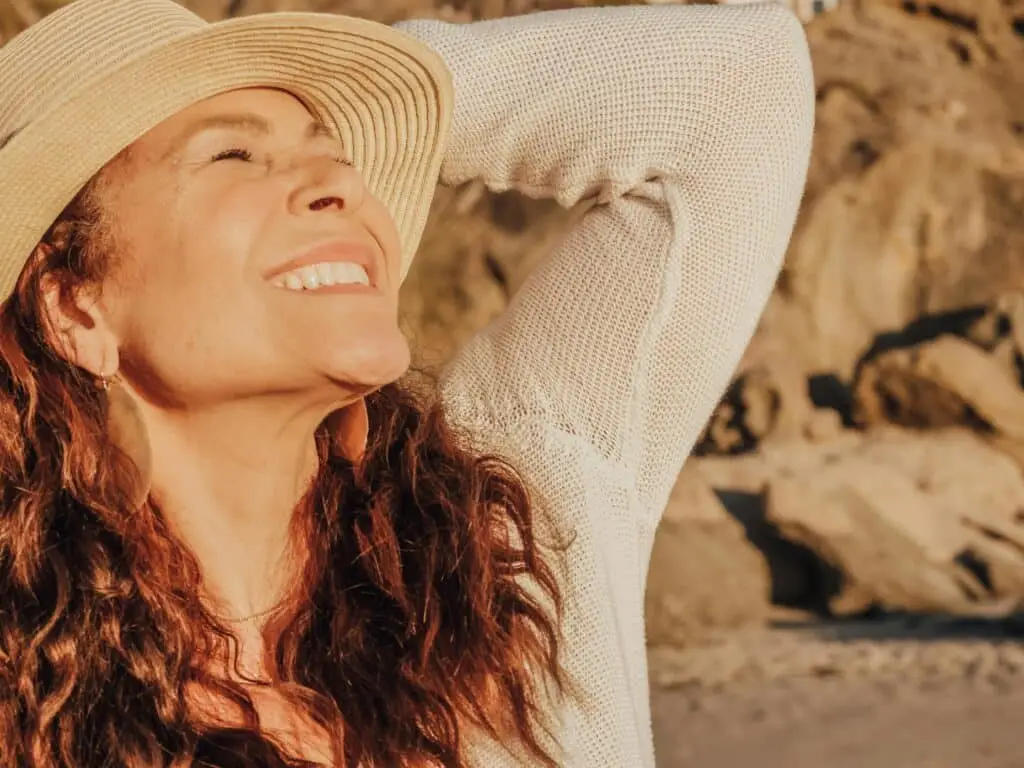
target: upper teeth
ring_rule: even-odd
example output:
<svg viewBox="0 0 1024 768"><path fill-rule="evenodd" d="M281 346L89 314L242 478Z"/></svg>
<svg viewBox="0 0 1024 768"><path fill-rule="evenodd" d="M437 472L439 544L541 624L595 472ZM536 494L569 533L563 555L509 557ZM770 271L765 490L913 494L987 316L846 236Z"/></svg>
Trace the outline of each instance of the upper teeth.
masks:
<svg viewBox="0 0 1024 768"><path fill-rule="evenodd" d="M326 262L299 268L283 274L274 279L272 283L274 286L298 291L305 290L314 290L321 287L346 284L355 284L370 285L369 275L363 266L346 262Z"/></svg>

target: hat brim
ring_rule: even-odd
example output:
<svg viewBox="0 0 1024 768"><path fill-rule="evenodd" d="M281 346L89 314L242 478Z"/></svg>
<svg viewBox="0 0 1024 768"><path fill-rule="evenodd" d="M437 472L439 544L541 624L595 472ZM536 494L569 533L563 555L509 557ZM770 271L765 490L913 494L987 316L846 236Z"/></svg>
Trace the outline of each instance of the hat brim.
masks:
<svg viewBox="0 0 1024 768"><path fill-rule="evenodd" d="M0 152L0 177L5 205L0 210L0 299L9 296L32 250L78 191L116 155L158 124L196 102L224 92L247 87L275 87L294 94L348 146L369 190L392 212L402 244L402 278L407 274L424 229L438 179L455 99L451 76L440 55L418 40L386 25L358 18L312 13L271 13L208 24L124 64L110 74L80 90L16 134Z"/></svg>

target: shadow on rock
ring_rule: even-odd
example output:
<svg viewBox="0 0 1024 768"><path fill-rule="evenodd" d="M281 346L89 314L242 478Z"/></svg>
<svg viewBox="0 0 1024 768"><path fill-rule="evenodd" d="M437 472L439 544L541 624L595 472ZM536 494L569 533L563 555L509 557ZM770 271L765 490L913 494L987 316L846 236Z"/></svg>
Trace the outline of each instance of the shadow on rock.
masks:
<svg viewBox="0 0 1024 768"><path fill-rule="evenodd" d="M952 640L973 640L1019 642L1024 640L1024 613L1014 613L1001 617L965 617L935 614L887 613L879 612L869 617L822 621L786 621L772 622L775 628L807 633L821 639L833 642L857 642L867 640L879 642L892 641L946 642Z"/></svg>
<svg viewBox="0 0 1024 768"><path fill-rule="evenodd" d="M829 603L840 593L843 583L842 574L808 547L785 538L776 525L766 518L764 495L735 490L716 489L715 493L727 512L742 525L746 537L766 560L770 575L771 590L770 598L773 605L809 611L819 615L829 615Z"/></svg>

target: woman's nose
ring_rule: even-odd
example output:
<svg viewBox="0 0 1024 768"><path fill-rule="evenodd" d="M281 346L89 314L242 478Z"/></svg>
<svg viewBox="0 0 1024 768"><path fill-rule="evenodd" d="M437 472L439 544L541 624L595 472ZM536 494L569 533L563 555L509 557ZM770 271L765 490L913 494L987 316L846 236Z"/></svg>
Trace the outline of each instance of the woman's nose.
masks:
<svg viewBox="0 0 1024 768"><path fill-rule="evenodd" d="M302 162L298 175L299 179L291 197L291 207L294 213L302 215L328 210L343 211L350 214L358 210L362 203L366 188L359 173L352 165L343 164L331 157L315 157Z"/></svg>

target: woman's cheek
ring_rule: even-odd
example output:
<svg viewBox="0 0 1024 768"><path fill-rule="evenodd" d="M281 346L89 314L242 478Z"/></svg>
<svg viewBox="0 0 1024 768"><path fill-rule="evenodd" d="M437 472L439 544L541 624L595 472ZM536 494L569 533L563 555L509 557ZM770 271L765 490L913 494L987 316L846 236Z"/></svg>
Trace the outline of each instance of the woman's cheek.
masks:
<svg viewBox="0 0 1024 768"><path fill-rule="evenodd" d="M212 261L211 268L221 267L227 270L245 268L259 253L258 245L262 241L274 242L281 239L265 237L267 228L273 217L268 206L258 199L246 199L238 195L229 195L219 198L215 195L204 200L193 210L185 224L189 231L185 240L192 243L202 261Z"/></svg>

